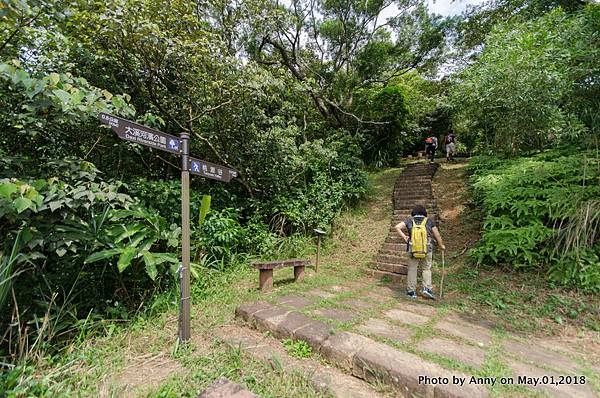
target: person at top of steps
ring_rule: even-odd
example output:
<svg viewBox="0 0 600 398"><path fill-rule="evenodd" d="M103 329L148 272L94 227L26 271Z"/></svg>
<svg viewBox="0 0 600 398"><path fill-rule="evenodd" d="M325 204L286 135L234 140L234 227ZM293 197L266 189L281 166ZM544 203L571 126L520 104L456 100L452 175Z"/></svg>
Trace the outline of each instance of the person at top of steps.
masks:
<svg viewBox="0 0 600 398"><path fill-rule="evenodd" d="M449 162L454 160L454 156L456 149L456 136L454 133L450 133L447 137L446 135L445 143L446 153L446 160Z"/></svg>
<svg viewBox="0 0 600 398"><path fill-rule="evenodd" d="M438 146L438 141L437 137L433 136L430 136L425 139L426 145L426 151L425 149L426 154L430 161L430 162L434 162L435 157L435 153Z"/></svg>
<svg viewBox="0 0 600 398"><path fill-rule="evenodd" d="M401 237L407 244L407 252L409 253L407 283L407 295L411 298L417 298L416 290L417 280L417 269L420 264L422 268L423 288L422 292L423 296L432 299L436 299L433 291L431 274L433 245L432 236L436 240L441 250L445 252L445 247L439 231L433 220L427 217L427 212L424 206L420 205L416 205L411 212L411 216L406 219L395 226L395 228ZM408 231L408 235L404 234L404 230Z"/></svg>

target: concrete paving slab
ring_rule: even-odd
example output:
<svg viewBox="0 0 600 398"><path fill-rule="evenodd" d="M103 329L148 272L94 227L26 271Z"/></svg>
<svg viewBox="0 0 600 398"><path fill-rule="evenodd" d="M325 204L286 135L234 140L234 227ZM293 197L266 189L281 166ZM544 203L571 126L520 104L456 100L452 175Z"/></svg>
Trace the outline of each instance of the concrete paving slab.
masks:
<svg viewBox="0 0 600 398"><path fill-rule="evenodd" d="M349 298L342 301L341 302L341 303L350 307L351 308L358 310L367 310L374 307L374 303L370 303L364 300L362 300L355 298Z"/></svg>
<svg viewBox="0 0 600 398"><path fill-rule="evenodd" d="M412 334L412 330L396 325L392 325L383 319L371 318L357 328L359 331L373 334L377 336L385 338L396 341L403 342L409 339Z"/></svg>
<svg viewBox="0 0 600 398"><path fill-rule="evenodd" d="M319 321L314 321L309 324L294 331L293 335L294 339L298 339L306 341L313 350L317 352L319 351L324 341L330 337L332 333L332 328L324 323Z"/></svg>
<svg viewBox="0 0 600 398"><path fill-rule="evenodd" d="M451 384L452 375L466 377L458 372L450 372L433 363L424 360L414 355L377 342L373 342L365 345L354 356L352 370L354 375L372 382L381 382L395 386L405 396L410 397L415 396L455 398L464 397L485 397L489 395L487 389L480 386L465 385L460 387ZM444 378L448 379L448 385L441 385L432 381L432 379Z"/></svg>
<svg viewBox="0 0 600 398"><path fill-rule="evenodd" d="M259 396L246 389L240 385L232 382L225 378L219 378L200 394L197 398L259 398Z"/></svg>
<svg viewBox="0 0 600 398"><path fill-rule="evenodd" d="M278 325L284 320L286 315L290 312L290 310L276 307L271 308L263 310L257 312L252 315L251 319L251 323L254 323L258 329L264 331L268 331L272 333L277 333Z"/></svg>
<svg viewBox="0 0 600 398"><path fill-rule="evenodd" d="M403 310L412 312L417 314L431 317L437 315L437 309L430 305L424 304L420 304L417 302L411 302L407 300L401 300L395 308Z"/></svg>
<svg viewBox="0 0 600 398"><path fill-rule="evenodd" d="M299 329L312 323L313 319L301 313L293 311L287 314L284 317L277 325L277 328L273 332L274 336L281 339L292 338L294 337L294 332Z"/></svg>
<svg viewBox="0 0 600 398"><path fill-rule="evenodd" d="M336 294L326 291L319 289L316 289L306 292L307 296L308 295L319 297L325 299L329 299L333 298L337 295Z"/></svg>
<svg viewBox="0 0 600 398"><path fill-rule="evenodd" d="M583 398L591 398L598 397L591 387L589 381L585 384L563 384L559 385L553 384L544 384L544 380L549 383L560 381L560 375L535 366L512 360L509 363L509 367L513 370L515 378L515 384L519 383L519 376L524 377L524 381L533 381L529 386L534 389L544 391L553 397L562 398L572 397ZM537 379L543 384L533 385L534 379ZM578 375L570 375L573 376L580 376ZM527 384L520 384L527 386Z"/></svg>
<svg viewBox="0 0 600 398"><path fill-rule="evenodd" d="M361 335L349 332L341 332L329 337L323 344L320 351L323 356L328 360L346 370L352 370L353 356L366 344L368 344L373 341Z"/></svg>
<svg viewBox="0 0 600 398"><path fill-rule="evenodd" d="M559 353L554 352L545 348L541 347L533 341L528 344L521 343L515 340L505 340L502 344L507 351L519 357L527 362L539 363L549 367L553 368L566 374L575 374L578 372L579 368L578 364L573 360Z"/></svg>
<svg viewBox="0 0 600 398"><path fill-rule="evenodd" d="M285 306L300 309L304 308L311 305L315 303L316 300L296 294L289 294L289 295L278 297L273 300L277 303Z"/></svg>
<svg viewBox="0 0 600 398"><path fill-rule="evenodd" d="M258 301L256 302L243 304L238 306L235 310L235 316L242 319L247 322L249 322L252 315L257 312L263 310L273 308L273 305L267 302L263 301Z"/></svg>
<svg viewBox="0 0 600 398"><path fill-rule="evenodd" d="M409 311L405 311L400 309L392 309L385 312L384 315L389 318L393 320L401 322L407 324L415 325L417 326L422 325L428 322L430 318L427 316L417 314Z"/></svg>
<svg viewBox="0 0 600 398"><path fill-rule="evenodd" d="M332 285L325 288L326 289L333 292L337 294L349 292L355 289L352 289L354 288L348 286L342 285Z"/></svg>
<svg viewBox="0 0 600 398"><path fill-rule="evenodd" d="M485 358L485 351L482 349L477 347L464 344L448 339L436 337L432 337L422 341L416 346L419 350L444 356L459 361L477 368L481 367L483 365Z"/></svg>
<svg viewBox="0 0 600 398"><path fill-rule="evenodd" d="M313 313L332 320L336 322L342 323L351 322L358 317L358 314L352 311L334 308L321 308L313 311Z"/></svg>
<svg viewBox="0 0 600 398"><path fill-rule="evenodd" d="M448 320L441 320L434 326L439 330L441 330L455 336L463 338L481 346L489 346L491 339L491 331L488 329L468 322L455 319Z"/></svg>

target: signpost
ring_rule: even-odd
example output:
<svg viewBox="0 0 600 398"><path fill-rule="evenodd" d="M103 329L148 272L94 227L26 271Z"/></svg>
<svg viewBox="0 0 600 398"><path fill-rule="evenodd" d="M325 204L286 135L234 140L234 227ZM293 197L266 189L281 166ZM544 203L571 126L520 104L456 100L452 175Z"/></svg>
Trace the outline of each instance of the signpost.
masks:
<svg viewBox="0 0 600 398"><path fill-rule="evenodd" d="M120 138L143 145L182 156L181 169L182 223L182 264L180 268L180 301L179 340L183 342L188 341L191 335L190 328L190 211L189 188L189 177L190 173L211 179L228 182L237 175L237 170L198 159L189 156L189 141L190 137L188 132L183 132L177 137L136 123L125 119L100 112L99 119L103 123L109 125Z"/></svg>
<svg viewBox="0 0 600 398"><path fill-rule="evenodd" d="M189 169L192 174L198 175L207 178L221 181L228 182L234 177L237 177L237 171L223 166L218 165L205 161L190 157L189 158Z"/></svg>
<svg viewBox="0 0 600 398"><path fill-rule="evenodd" d="M111 127L113 131L117 133L120 138L150 147L172 153L181 154L182 150L182 142L178 137L158 131L153 129L122 118L109 115L105 113L100 113L99 118L102 123L107 124Z"/></svg>

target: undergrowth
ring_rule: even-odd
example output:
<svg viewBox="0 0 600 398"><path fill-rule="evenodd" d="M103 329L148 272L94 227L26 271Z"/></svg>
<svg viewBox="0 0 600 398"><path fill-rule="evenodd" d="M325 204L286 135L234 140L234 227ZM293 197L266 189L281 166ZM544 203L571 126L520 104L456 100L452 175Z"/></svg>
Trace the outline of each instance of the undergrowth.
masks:
<svg viewBox="0 0 600 398"><path fill-rule="evenodd" d="M538 270L544 272L552 283L577 288L585 292L600 293L600 247L598 240L600 221L600 187L599 183L600 169L600 159L594 151L567 152L552 149L533 156L504 159L492 157L479 157L472 160L468 167L474 200L484 211L483 231L478 246L469 253L478 264L492 264L503 265L520 270Z"/></svg>

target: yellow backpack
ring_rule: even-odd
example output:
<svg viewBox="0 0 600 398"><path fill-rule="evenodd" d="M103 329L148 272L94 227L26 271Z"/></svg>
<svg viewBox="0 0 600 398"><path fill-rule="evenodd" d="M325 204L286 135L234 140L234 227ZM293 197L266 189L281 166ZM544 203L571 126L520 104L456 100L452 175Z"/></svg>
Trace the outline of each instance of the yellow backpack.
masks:
<svg viewBox="0 0 600 398"><path fill-rule="evenodd" d="M425 217L418 226L413 217L413 222L411 234L411 253L414 258L419 259L423 259L426 257L428 249L428 240L426 226L427 221L427 217Z"/></svg>

